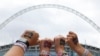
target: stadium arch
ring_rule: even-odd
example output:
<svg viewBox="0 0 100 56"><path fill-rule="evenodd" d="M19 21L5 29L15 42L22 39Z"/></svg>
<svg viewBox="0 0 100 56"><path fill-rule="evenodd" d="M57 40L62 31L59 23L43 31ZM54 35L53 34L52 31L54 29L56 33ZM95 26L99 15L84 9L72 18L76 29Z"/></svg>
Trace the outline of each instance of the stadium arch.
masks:
<svg viewBox="0 0 100 56"><path fill-rule="evenodd" d="M83 14L69 7L67 7L62 5L54 4L40 4L42 5L37 5L26 8L16 13L10 17L6 19L3 23L0 24L0 30L3 28L9 23L15 19L19 16L21 16L23 14L33 10L44 8L55 8L64 10L72 13L78 16L82 19L88 23L100 33L100 27L96 25L97 24L93 22L93 21Z"/></svg>

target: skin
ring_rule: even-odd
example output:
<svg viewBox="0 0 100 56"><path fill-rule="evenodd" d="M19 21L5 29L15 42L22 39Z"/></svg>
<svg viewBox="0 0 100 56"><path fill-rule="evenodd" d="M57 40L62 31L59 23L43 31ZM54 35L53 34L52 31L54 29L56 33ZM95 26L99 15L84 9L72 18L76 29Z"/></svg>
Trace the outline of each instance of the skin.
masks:
<svg viewBox="0 0 100 56"><path fill-rule="evenodd" d="M79 44L79 41L76 43L73 42L73 39L77 38L78 39L77 35L76 34L76 33L70 31L66 37L65 38L61 35L59 35L54 38L54 42L56 53L60 52L58 51L63 52L64 50L64 46L59 44L60 43L60 39L64 39L66 43L70 46L71 49L75 51L78 55L78 56L82 56L85 50L85 48ZM42 40L40 43L41 45L40 46L40 53L41 51L41 50L45 50L49 52L50 52L50 48L46 48L42 46L43 43L44 44L43 42L47 40L45 39L46 40ZM94 56L89 52L87 56ZM44 56L46 55L41 55ZM41 46L43 47L41 48Z"/></svg>
<svg viewBox="0 0 100 56"><path fill-rule="evenodd" d="M39 44L40 46L40 54L42 50L46 50L45 51L50 53L50 48L46 47L44 47L44 42L47 41L55 45L55 50L57 54L59 51L62 52L64 51L64 46L59 44L60 43L60 39L66 40L65 39L63 36L59 35L55 37L53 42L51 39L47 39L41 40ZM46 56L44 55L39 55L42 56Z"/></svg>
<svg viewBox="0 0 100 56"><path fill-rule="evenodd" d="M28 30L24 32L21 37L24 38L26 38L28 40L29 44L29 46L35 45L37 43L39 36L40 35L36 32L31 30ZM12 46L12 48L3 56L24 56L24 53L23 48L22 48L19 46ZM25 37L23 36L27 33L25 32L32 32L34 34L31 38Z"/></svg>
<svg viewBox="0 0 100 56"><path fill-rule="evenodd" d="M40 53L42 53L43 49L44 50L49 53L50 53L50 48L48 47L44 47L45 42L44 44L45 41L46 41L50 43L51 43L52 46L53 41L49 39L45 39L43 40L41 40L39 44L40 48ZM40 54L39 56L46 56L44 55Z"/></svg>
<svg viewBox="0 0 100 56"><path fill-rule="evenodd" d="M44 42L47 41L51 43L54 43L56 52L57 54L59 50L60 51L63 52L64 50L64 46L63 45L59 45L60 39L64 39L66 43L70 46L70 48L76 52L79 56L83 56L82 55L84 52L85 48L80 45L78 40L77 44L74 43L73 40L75 38L79 39L78 38L76 34L76 33L70 31L66 37L65 39L63 36L59 35L54 38L54 42L49 39L46 39L42 40L38 42L38 38L39 36L39 34L37 32L29 30L26 31L27 32L33 32L34 34L30 40L30 38L24 37L23 36L25 33L26 35L25 31L24 33L22 36L22 37L27 39L29 43L29 46L36 45L37 43L37 42L39 43L40 47L40 54L42 50L44 50L50 52L50 48L46 47L44 47ZM7 56L24 56L24 52L22 48L18 46L14 46L4 55ZM93 55L89 52L87 56L91 56ZM42 55L40 56L44 56L46 55Z"/></svg>
<svg viewBox="0 0 100 56"><path fill-rule="evenodd" d="M59 51L62 52L64 51L64 46L62 45L60 45L60 39L64 39L62 40L66 39L61 35L59 35L55 37L54 40L55 50L57 54Z"/></svg>
<svg viewBox="0 0 100 56"><path fill-rule="evenodd" d="M76 52L79 56L82 56L85 50L85 48L80 45L79 42L76 44L73 42L73 38L77 38L78 39L77 35L75 34L77 33L75 33L71 31L70 31L67 36L65 42L66 40L66 42L70 47L70 48ZM89 52L87 56L91 56L93 55Z"/></svg>

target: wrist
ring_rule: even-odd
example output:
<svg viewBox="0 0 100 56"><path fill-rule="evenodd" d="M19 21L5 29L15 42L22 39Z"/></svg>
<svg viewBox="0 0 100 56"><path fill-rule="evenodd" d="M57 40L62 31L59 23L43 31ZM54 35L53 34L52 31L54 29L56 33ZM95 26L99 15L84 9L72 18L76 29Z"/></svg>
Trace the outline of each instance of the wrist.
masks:
<svg viewBox="0 0 100 56"><path fill-rule="evenodd" d="M78 44L75 49L74 51L80 56L82 56L85 50L84 46L83 48L80 44Z"/></svg>
<svg viewBox="0 0 100 56"><path fill-rule="evenodd" d="M27 39L25 38L21 38L15 42L14 45L14 46L18 46L22 48L24 52L28 49L29 45L29 43Z"/></svg>
<svg viewBox="0 0 100 56"><path fill-rule="evenodd" d="M27 47L28 49L29 45L29 41L25 38L21 37L20 39L15 42L18 43L24 43Z"/></svg>
<svg viewBox="0 0 100 56"><path fill-rule="evenodd" d="M50 56L50 51L45 49L41 49L43 50L40 50L40 52L39 56Z"/></svg>
<svg viewBox="0 0 100 56"><path fill-rule="evenodd" d="M61 51L57 52L57 56L68 56L68 53L67 52L63 50L64 51Z"/></svg>
<svg viewBox="0 0 100 56"><path fill-rule="evenodd" d="M41 47L40 52L43 50L48 51L50 51L50 48L42 48Z"/></svg>
<svg viewBox="0 0 100 56"><path fill-rule="evenodd" d="M65 49L57 48L56 51L56 53L63 52L64 50Z"/></svg>

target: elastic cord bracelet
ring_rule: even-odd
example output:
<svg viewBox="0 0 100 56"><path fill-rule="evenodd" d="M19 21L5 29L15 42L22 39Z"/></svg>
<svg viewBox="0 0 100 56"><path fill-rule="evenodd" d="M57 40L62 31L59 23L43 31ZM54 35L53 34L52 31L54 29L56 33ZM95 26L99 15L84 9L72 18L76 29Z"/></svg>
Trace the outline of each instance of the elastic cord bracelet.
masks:
<svg viewBox="0 0 100 56"><path fill-rule="evenodd" d="M17 42L13 45L21 47L23 50L25 52L27 48L28 48L26 44L22 42Z"/></svg>
<svg viewBox="0 0 100 56"><path fill-rule="evenodd" d="M50 56L50 53L48 51L42 50L39 55L40 56Z"/></svg>
<svg viewBox="0 0 100 56"><path fill-rule="evenodd" d="M82 56L87 56L89 52L86 48Z"/></svg>

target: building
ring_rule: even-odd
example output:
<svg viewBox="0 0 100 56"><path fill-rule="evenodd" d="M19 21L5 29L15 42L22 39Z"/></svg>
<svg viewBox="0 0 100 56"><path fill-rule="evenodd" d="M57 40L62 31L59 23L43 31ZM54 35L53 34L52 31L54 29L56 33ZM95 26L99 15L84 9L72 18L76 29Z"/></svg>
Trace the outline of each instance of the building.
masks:
<svg viewBox="0 0 100 56"><path fill-rule="evenodd" d="M36 46L29 47L29 48L25 54L25 56L39 56L39 49L40 49L38 45ZM82 44L82 46L86 48L95 56L100 56L100 48L98 48L91 46ZM0 46L0 56L2 56L11 48L12 44L8 44L10 45ZM77 56L77 54L68 47L70 46L65 45L65 50L68 52L69 56ZM54 48L54 45L53 45L50 51L51 56L56 56Z"/></svg>

